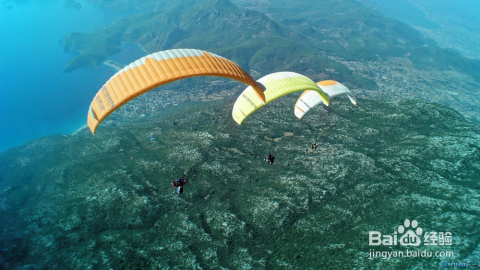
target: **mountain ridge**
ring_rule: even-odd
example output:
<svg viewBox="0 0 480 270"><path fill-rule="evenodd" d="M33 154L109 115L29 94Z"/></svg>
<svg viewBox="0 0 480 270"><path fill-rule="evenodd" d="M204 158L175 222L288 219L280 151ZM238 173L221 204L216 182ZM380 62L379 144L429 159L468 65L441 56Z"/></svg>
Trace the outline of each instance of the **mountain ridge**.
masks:
<svg viewBox="0 0 480 270"><path fill-rule="evenodd" d="M203 1L194 5L188 1L180 3L173 8L142 14L119 20L104 28L88 33L73 33L62 40L65 49L84 53L68 62L66 72L87 64L98 66L111 54L118 52L118 45L125 41L139 43L146 52L153 52L174 48L197 48L221 55L237 63L256 79L273 72L290 71L301 73L317 81L329 79L338 80L357 93L367 93L364 97L379 97L404 98L409 96L450 105L474 122L480 122L479 108L480 97L475 94L480 86L480 61L466 59L457 53L436 47L412 28L403 23L385 17L378 12L368 10L355 1L313 1L302 3L286 0L276 5L262 3L259 8L248 1L234 1L240 6L256 7L257 11L241 8L234 8L232 2ZM395 75L390 73L378 74L378 68L390 69ZM397 83L399 71L405 72L401 83ZM205 83L198 79L196 87L203 88ZM418 74L425 75L412 81L405 78L414 78ZM322 9L314 8L323 3Z"/></svg>

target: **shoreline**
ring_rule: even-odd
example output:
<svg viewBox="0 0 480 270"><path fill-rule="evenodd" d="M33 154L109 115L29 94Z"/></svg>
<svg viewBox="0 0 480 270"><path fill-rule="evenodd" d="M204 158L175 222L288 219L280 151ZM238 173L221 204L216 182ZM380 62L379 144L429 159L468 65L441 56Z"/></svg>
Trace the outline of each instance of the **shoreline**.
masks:
<svg viewBox="0 0 480 270"><path fill-rule="evenodd" d="M74 135L86 128L88 128L88 126L89 125L85 124L83 125L72 133L69 135Z"/></svg>
<svg viewBox="0 0 480 270"><path fill-rule="evenodd" d="M112 68L118 72L119 71L124 67L120 64L112 60L106 60L108 61L104 61L103 64Z"/></svg>
<svg viewBox="0 0 480 270"><path fill-rule="evenodd" d="M123 64L117 61L111 59L112 56L110 56L104 61L101 63L112 68L117 72L126 67L129 64ZM114 55L116 55L121 53L124 51L123 47L127 46L130 44L132 44L142 51L142 53L137 57L139 58L143 57L149 54L139 43L133 42L122 42L122 43L119 48L122 51Z"/></svg>

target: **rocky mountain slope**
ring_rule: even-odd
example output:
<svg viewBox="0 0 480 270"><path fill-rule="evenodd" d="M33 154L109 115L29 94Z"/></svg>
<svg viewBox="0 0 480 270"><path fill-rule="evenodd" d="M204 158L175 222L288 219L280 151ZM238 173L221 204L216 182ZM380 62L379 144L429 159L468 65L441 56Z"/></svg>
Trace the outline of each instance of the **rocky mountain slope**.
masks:
<svg viewBox="0 0 480 270"><path fill-rule="evenodd" d="M459 114L443 106L412 100L392 102L360 100L358 107L352 107L347 100L337 98L329 108L316 108L300 122L294 117L292 108L294 97L280 99L264 107L238 127L230 118L231 100L170 107L156 116L114 126L103 123L94 137L85 129L73 135L46 137L0 154L0 231L0 268L139 269L384 269L438 268L442 261L469 260L475 263L479 256L480 144L480 128L464 120ZM453 232L452 246L420 246L423 251L454 251L455 258L368 258L372 248L378 251L406 251L405 246L369 246L368 232L373 230L391 235L405 219L416 220L423 231ZM169 183L184 173L191 179L181 197L175 193ZM272 166L262 159L267 152L275 152L277 158ZM320 145L315 152L309 148L314 140Z"/></svg>

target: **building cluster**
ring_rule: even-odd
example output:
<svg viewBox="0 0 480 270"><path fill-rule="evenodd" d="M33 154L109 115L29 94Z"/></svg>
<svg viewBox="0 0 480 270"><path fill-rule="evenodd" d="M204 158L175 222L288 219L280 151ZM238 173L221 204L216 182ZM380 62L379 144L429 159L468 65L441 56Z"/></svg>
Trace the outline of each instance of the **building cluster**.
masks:
<svg viewBox="0 0 480 270"><path fill-rule="evenodd" d="M371 98L382 97L390 97L396 99L425 99L430 101L437 102L436 95L431 96L432 82L437 81L441 75L425 71L420 71L412 67L408 60L397 58L391 58L385 61L365 62L343 61L341 62L352 70L354 75L359 75L370 79L376 82L378 89L353 89L359 96Z"/></svg>
<svg viewBox="0 0 480 270"><path fill-rule="evenodd" d="M187 101L200 102L204 102L224 99L225 98L234 95L235 90L222 90L214 93L210 93L205 90L179 91L178 90L152 90L132 100L121 107L114 113L115 117L108 122L122 121L127 119L142 118L159 112L162 108L170 106L175 106Z"/></svg>

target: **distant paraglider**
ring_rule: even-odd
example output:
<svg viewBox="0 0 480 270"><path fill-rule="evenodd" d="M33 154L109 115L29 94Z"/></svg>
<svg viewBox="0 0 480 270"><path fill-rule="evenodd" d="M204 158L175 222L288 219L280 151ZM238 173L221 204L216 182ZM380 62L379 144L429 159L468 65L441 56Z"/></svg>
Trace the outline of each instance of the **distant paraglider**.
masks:
<svg viewBox="0 0 480 270"><path fill-rule="evenodd" d="M323 97L319 95L317 91L306 90L298 99L295 105L294 112L296 116L300 119L312 108L323 102ZM343 94L347 95L353 105L357 105L357 99L349 89L342 84L333 80L327 80L323 81L317 82L317 85L331 98Z"/></svg>
<svg viewBox="0 0 480 270"><path fill-rule="evenodd" d="M188 180L185 174L180 178L178 178L171 183L172 187L175 189L178 194L182 194L183 192L183 187L188 181Z"/></svg>
<svg viewBox="0 0 480 270"><path fill-rule="evenodd" d="M258 96L255 89L251 86L247 87L238 98L233 106L232 115L233 118L239 125L252 113L264 105L280 97L294 92L306 90L311 90L316 93L317 93L321 101L327 105L329 104L329 98L315 82L308 78L300 74L292 72L277 72L265 76L258 80L258 83L262 84L265 89L265 103Z"/></svg>
<svg viewBox="0 0 480 270"><path fill-rule="evenodd" d="M141 58L123 68L108 80L94 97L88 112L87 121L90 130L94 134L99 124L109 115L124 104L142 94L157 87L174 81L196 76L217 76L224 77L240 81L249 85L252 90L256 100L261 103L266 101L263 89L250 75L239 66L233 62L220 56L208 52L195 49L174 49L154 53Z"/></svg>
<svg viewBox="0 0 480 270"><path fill-rule="evenodd" d="M265 158L264 160L270 164L271 166L274 162L275 160L275 155L274 155L270 153L268 153Z"/></svg>

